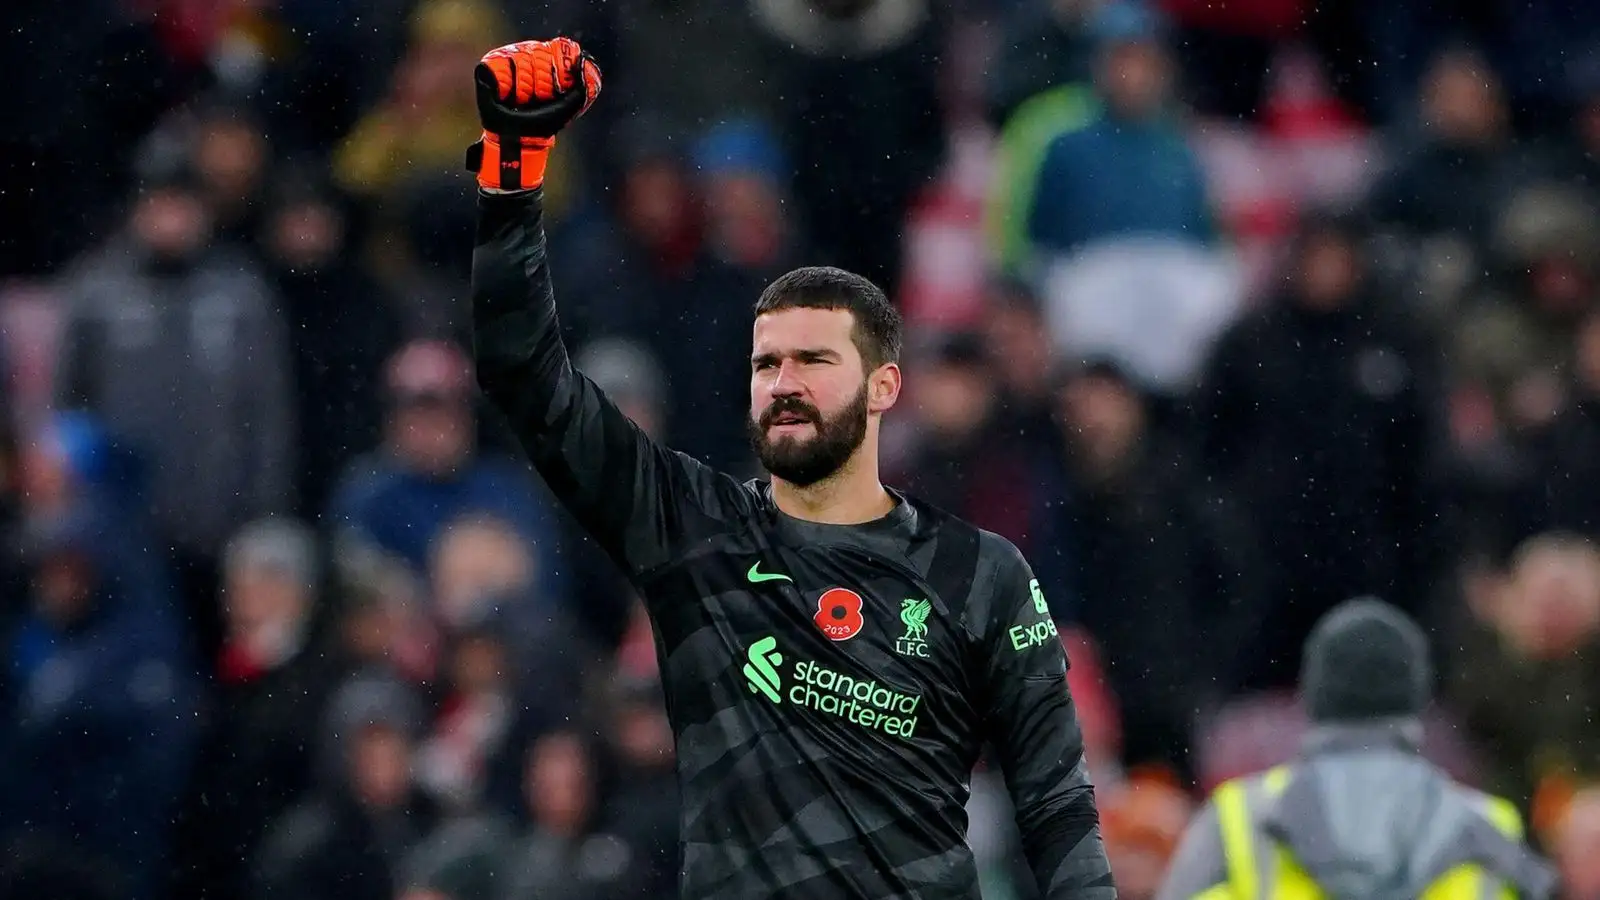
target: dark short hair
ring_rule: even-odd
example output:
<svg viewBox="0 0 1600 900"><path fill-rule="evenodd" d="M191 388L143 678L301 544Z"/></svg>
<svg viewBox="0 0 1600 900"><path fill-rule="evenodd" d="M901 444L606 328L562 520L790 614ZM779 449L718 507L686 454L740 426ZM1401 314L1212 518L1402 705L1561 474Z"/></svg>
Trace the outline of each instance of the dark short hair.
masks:
<svg viewBox="0 0 1600 900"><path fill-rule="evenodd" d="M755 305L755 316L791 308L836 309L849 311L854 317L853 340L869 370L890 362L898 362L901 353L903 324L900 312L891 304L882 290L867 278L835 267L820 266L795 269L779 277L764 290Z"/></svg>

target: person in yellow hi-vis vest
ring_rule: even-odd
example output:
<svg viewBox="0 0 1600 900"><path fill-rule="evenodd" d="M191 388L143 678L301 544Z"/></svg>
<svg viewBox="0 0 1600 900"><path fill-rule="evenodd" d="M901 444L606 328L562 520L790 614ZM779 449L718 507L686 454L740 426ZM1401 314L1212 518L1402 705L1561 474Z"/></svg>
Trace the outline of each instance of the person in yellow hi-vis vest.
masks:
<svg viewBox="0 0 1600 900"><path fill-rule="evenodd" d="M1433 676L1426 638L1416 623L1397 608L1367 597L1336 606L1318 624L1306 644L1300 686L1313 726L1300 756L1290 764L1221 785L1189 825L1156 900L1502 900L1550 897L1556 885L1552 869L1525 845L1520 817L1510 802L1461 786L1421 756L1422 713L1430 701Z"/></svg>

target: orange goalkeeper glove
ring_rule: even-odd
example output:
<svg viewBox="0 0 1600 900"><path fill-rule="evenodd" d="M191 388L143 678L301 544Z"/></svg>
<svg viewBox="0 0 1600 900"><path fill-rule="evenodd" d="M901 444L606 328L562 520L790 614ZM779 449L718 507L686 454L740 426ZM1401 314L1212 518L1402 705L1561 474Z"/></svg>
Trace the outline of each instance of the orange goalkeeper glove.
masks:
<svg viewBox="0 0 1600 900"><path fill-rule="evenodd" d="M534 189L542 184L548 158L558 132L587 110L601 91L601 73L597 64L571 39L563 37L548 41L524 41L504 46L487 53L474 70L477 104L484 133L467 151L466 165L484 189L508 191Z"/></svg>

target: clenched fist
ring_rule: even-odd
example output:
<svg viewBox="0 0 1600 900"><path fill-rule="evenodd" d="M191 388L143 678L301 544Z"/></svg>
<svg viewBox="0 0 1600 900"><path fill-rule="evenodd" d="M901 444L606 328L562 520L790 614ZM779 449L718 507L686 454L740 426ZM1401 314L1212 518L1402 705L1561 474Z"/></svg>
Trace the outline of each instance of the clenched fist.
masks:
<svg viewBox="0 0 1600 900"><path fill-rule="evenodd" d="M466 164L486 190L530 190L542 184L548 155L560 130L587 110L601 91L601 73L597 64L572 39L561 37L547 41L524 41L500 47L486 54L474 70L478 111L484 131L481 139L468 149Z"/></svg>

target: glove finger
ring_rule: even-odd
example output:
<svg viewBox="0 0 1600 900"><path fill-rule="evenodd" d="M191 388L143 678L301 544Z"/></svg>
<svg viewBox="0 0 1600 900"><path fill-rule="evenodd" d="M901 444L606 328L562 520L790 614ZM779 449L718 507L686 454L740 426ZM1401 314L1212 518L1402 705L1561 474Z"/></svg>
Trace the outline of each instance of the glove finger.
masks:
<svg viewBox="0 0 1600 900"><path fill-rule="evenodd" d="M561 90L570 90L577 84L576 65L582 52L580 46L570 38L560 38L553 42L554 68L557 74L557 83Z"/></svg>
<svg viewBox="0 0 1600 900"><path fill-rule="evenodd" d="M583 105L578 114L582 115L600 94L602 86L602 75L598 65L588 54L583 54L578 61L585 99Z"/></svg>
<svg viewBox="0 0 1600 900"><path fill-rule="evenodd" d="M506 99L510 96L513 85L513 73L512 62L509 57L499 57L495 58L487 58L477 66L479 75L485 72L493 79L492 86L498 99Z"/></svg>
<svg viewBox="0 0 1600 900"><path fill-rule="evenodd" d="M521 58L522 68L526 70L529 80L529 100L548 101L555 98L560 92L560 81L556 74L555 63L556 56L548 46L542 46L535 52L524 54Z"/></svg>
<svg viewBox="0 0 1600 900"><path fill-rule="evenodd" d="M535 73L536 67L529 64L531 58L527 55L512 58L512 63L516 87L515 102L519 104L526 104L533 99L536 85Z"/></svg>

